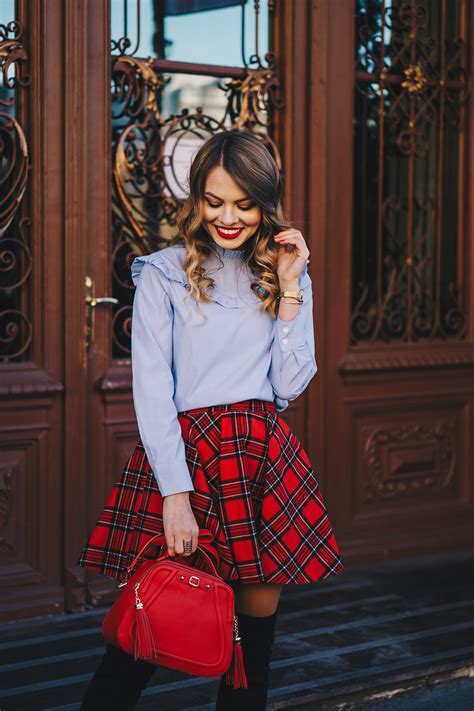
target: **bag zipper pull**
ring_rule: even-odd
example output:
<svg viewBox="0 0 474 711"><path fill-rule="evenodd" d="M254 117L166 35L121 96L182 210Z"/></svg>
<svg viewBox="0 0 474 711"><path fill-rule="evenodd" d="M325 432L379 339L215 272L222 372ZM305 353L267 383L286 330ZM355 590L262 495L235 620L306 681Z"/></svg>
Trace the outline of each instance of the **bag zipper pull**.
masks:
<svg viewBox="0 0 474 711"><path fill-rule="evenodd" d="M248 688L243 659L243 655L241 643L241 637L239 636L238 623L238 617L234 614L233 635L233 653L231 663L226 673L225 678L227 685L231 685L235 688Z"/></svg>
<svg viewBox="0 0 474 711"><path fill-rule="evenodd" d="M134 583L136 618L135 641L134 656L135 654L135 662L138 658L145 659L150 659L157 655L157 651L150 622L143 604L139 597L138 590L140 582Z"/></svg>

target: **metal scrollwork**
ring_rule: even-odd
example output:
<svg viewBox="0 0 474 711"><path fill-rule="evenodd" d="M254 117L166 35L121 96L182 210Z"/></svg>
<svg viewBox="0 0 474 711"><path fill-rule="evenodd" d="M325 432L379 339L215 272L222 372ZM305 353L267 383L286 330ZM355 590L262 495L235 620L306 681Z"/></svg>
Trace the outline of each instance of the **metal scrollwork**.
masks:
<svg viewBox="0 0 474 711"><path fill-rule="evenodd" d="M24 131L15 114L16 91L23 89L30 84L30 77L24 73L24 64L28 58L22 44L22 30L19 22L13 21L5 25L0 24L0 70L1 74L0 93L0 112L0 289L5 307L0 313L0 350L3 363L27 357L32 337L31 321L24 308L27 284L31 272L32 258L27 236L27 229L30 224L29 218L21 214L27 183L29 166L28 147Z"/></svg>
<svg viewBox="0 0 474 711"><path fill-rule="evenodd" d="M466 334L466 313L462 285L463 224L461 199L465 174L462 133L464 129L467 102L470 96L466 44L462 34L460 3L431 2L429 8L416 2L393 5L380 0L363 3L357 0L356 25L355 119L354 162L357 172L354 178L353 311L351 335L352 342L401 341L408 342L423 339L463 339Z"/></svg>
<svg viewBox="0 0 474 711"><path fill-rule="evenodd" d="M227 107L226 116L230 117L232 128L245 128L260 136L269 149L276 161L280 170L282 166L281 159L277 146L269 134L271 109L282 109L284 104L279 92L280 87L278 78L275 73L275 60L273 55L267 53L266 58L272 61L268 68L248 70L244 79L233 79L224 86L227 96Z"/></svg>
<svg viewBox="0 0 474 711"><path fill-rule="evenodd" d="M264 55L265 66L260 57L257 40L255 53L230 75L219 72L207 74L206 68L177 68L176 73L189 73L201 76L223 76L227 81L215 84L216 90L222 92L222 115L217 117L206 112L206 107L183 108L175 114L163 115L163 93L169 85L172 76L169 62L165 63L166 74L161 60L134 56L136 50L129 51L132 44L123 37L112 45L114 51L124 51L120 57L113 56L112 97L113 149L113 247L113 295L121 302L114 314L113 348L115 358L130 354L130 328L133 287L130 278L130 264L135 255L155 251L166 245L175 235L176 216L181 203L187 194L186 168L199 145L215 133L228 128L251 130L264 142L281 168L281 159L276 145L270 136L272 111L284 106L280 96L275 55L269 52ZM257 16L261 9L257 1L254 8ZM275 3L270 2L267 9L272 13Z"/></svg>
<svg viewBox="0 0 474 711"><path fill-rule="evenodd" d="M31 82L31 78L27 75L23 75L24 64L27 60L27 54L21 42L22 38L22 29L20 23L16 21L12 21L6 25L0 23L0 64L2 75L2 80L3 86L12 89L19 87L27 87ZM12 105L14 101L14 96L9 100L2 99L0 94L0 104L8 105Z"/></svg>

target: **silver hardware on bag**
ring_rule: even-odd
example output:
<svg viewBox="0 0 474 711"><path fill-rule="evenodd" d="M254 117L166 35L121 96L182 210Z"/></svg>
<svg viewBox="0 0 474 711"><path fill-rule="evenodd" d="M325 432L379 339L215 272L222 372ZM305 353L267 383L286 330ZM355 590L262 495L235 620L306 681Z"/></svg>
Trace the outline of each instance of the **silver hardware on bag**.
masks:
<svg viewBox="0 0 474 711"><path fill-rule="evenodd" d="M133 586L135 593L135 607L138 609L143 609L143 604L140 599L138 593L138 589L140 585L139 581Z"/></svg>
<svg viewBox="0 0 474 711"><path fill-rule="evenodd" d="M234 635L234 641L236 642L240 642L241 638L239 634L238 621L238 617L234 615L233 631Z"/></svg>
<svg viewBox="0 0 474 711"><path fill-rule="evenodd" d="M200 580L200 578L196 576L192 575L189 579L189 584L196 587L199 586Z"/></svg>

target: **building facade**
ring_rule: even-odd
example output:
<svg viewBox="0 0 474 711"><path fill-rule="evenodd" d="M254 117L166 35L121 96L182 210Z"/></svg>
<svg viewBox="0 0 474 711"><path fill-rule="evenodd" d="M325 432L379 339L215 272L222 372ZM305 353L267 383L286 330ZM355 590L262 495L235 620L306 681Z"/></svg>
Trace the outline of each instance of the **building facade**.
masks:
<svg viewBox="0 0 474 711"><path fill-rule="evenodd" d="M304 235L310 248L318 374L284 415L305 445L324 492L345 564L467 548L473 536L473 481L474 309L473 210L474 134L472 109L473 5L470 0L276 0L243 3L214 0L102 0L0 0L0 292L2 296L1 361L0 549L1 611L3 620L84 608L84 603L107 603L117 594L112 583L75 566L81 548L138 437L131 394L130 338L133 291L129 267L135 255L161 248L175 233L175 214L186 192L185 175L192 154L204 139L224 128L245 127L259 134L284 171L286 215Z"/></svg>

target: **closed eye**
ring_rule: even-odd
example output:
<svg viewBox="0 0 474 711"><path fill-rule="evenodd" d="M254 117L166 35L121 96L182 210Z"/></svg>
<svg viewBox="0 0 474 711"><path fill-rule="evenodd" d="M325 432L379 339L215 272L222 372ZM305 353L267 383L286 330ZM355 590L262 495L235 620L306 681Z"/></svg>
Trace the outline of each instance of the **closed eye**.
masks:
<svg viewBox="0 0 474 711"><path fill-rule="evenodd" d="M248 206L238 206L238 209L245 211L251 210L254 206L254 204L252 204ZM212 208L216 209L216 208L220 207L220 204L214 204L208 201L207 201L209 206Z"/></svg>

